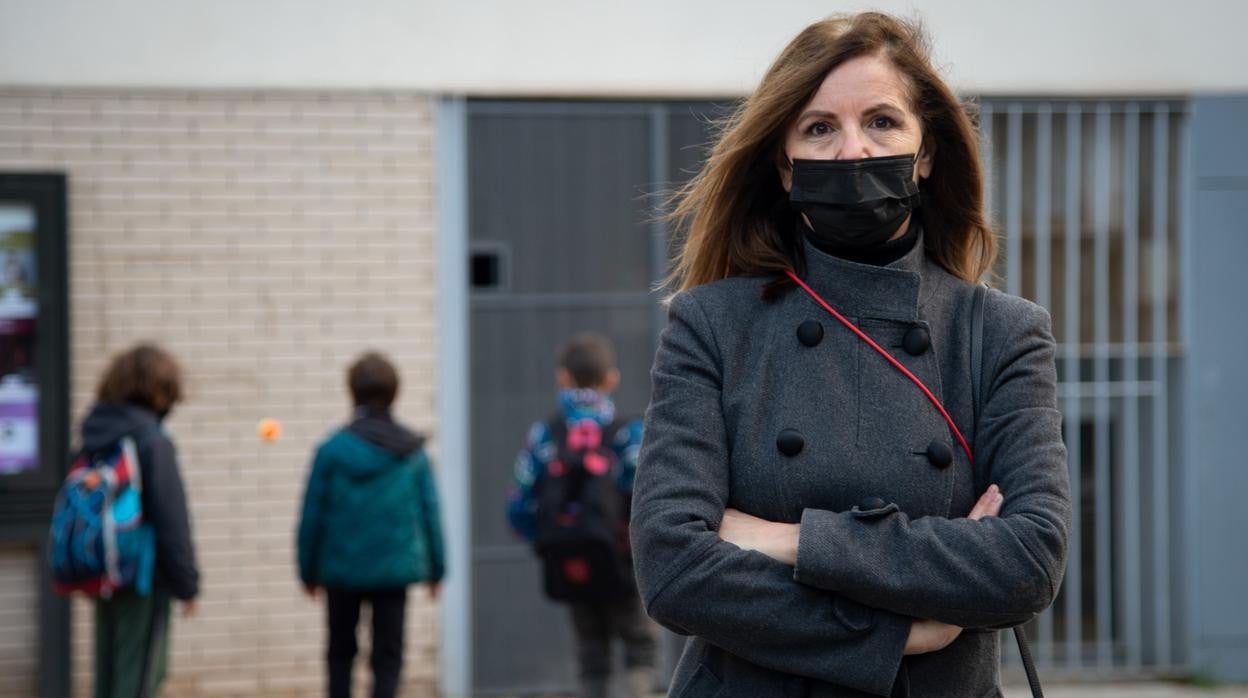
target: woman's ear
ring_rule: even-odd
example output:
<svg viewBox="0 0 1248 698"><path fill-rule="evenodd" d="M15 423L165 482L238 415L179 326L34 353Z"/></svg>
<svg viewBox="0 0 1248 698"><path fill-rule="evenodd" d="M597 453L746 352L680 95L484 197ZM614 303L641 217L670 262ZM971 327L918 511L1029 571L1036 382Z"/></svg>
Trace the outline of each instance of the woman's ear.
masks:
<svg viewBox="0 0 1248 698"><path fill-rule="evenodd" d="M791 191L792 183L792 175L793 173L791 164L786 154L781 150L776 153L775 164L783 187L786 192Z"/></svg>
<svg viewBox="0 0 1248 698"><path fill-rule="evenodd" d="M915 169L916 181L928 178L932 170L935 147L932 143L925 140L921 147Z"/></svg>

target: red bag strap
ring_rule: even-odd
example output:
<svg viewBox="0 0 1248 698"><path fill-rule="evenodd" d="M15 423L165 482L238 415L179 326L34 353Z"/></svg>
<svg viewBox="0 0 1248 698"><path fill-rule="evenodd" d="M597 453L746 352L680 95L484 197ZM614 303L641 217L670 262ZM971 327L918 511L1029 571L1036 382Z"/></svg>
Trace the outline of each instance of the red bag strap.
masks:
<svg viewBox="0 0 1248 698"><path fill-rule="evenodd" d="M964 451L970 463L974 463L972 451L968 443L941 402L922 381L864 332L838 312L792 271L786 270L786 274L818 304L858 337L865 342L916 385L936 408L949 426L950 430Z"/></svg>

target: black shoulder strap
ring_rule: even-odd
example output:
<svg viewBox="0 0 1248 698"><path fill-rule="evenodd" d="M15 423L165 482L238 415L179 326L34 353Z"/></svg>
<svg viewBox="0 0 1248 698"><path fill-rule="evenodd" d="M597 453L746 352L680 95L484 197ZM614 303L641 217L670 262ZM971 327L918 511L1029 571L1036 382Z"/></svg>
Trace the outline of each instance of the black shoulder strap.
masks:
<svg viewBox="0 0 1248 698"><path fill-rule="evenodd" d="M610 424L603 426L603 443L605 447L610 448L614 447L614 442L621 430L628 426L634 420L627 418L623 418L617 415Z"/></svg>
<svg viewBox="0 0 1248 698"><path fill-rule="evenodd" d="M547 420L546 425L549 431L553 443L559 448L563 447L567 437L567 426L563 416L560 414L555 414Z"/></svg>
<svg viewBox="0 0 1248 698"><path fill-rule="evenodd" d="M987 288L985 284L978 284L974 289L972 303L971 341L970 354L974 426L977 425L982 401L983 361L983 339L984 305Z"/></svg>

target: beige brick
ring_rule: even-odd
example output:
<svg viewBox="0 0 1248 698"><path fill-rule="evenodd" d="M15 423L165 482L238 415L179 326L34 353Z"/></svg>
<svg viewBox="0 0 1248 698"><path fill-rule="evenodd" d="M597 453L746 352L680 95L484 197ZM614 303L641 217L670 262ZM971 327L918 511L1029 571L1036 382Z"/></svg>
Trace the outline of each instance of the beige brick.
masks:
<svg viewBox="0 0 1248 698"><path fill-rule="evenodd" d="M109 354L142 337L166 343L184 364L191 399L168 422L179 447L204 576L204 593L197 618L175 621L173 661L165 696L314 696L321 690L324 608L304 598L297 584L293 547L299 501L312 449L349 411L341 374L348 360L368 346L390 351L406 380L399 412L433 435L436 425L436 295L432 101L425 95L372 92L136 91L16 89L0 94L0 167L10 169L66 168L71 178L72 415L81 419ZM411 695L425 695L436 680L436 607L414 592L409 612L407 684ZM0 696L13 694L10 683L30 674L31 660L6 655L5 632L33 585L6 575L0 566ZM73 642L76 694L85 696L90 688L91 607L76 601ZM255 422L268 414L283 419L282 440L265 445L255 436Z"/></svg>

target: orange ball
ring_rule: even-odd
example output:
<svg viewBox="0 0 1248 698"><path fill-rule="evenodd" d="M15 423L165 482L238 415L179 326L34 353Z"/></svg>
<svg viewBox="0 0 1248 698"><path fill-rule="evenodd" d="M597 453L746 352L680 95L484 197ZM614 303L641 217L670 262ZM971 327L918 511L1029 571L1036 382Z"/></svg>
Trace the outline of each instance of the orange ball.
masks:
<svg viewBox="0 0 1248 698"><path fill-rule="evenodd" d="M282 428L281 424L278 420L271 418L264 418L258 423L257 430L258 434L262 440L269 442L275 441L281 436Z"/></svg>

